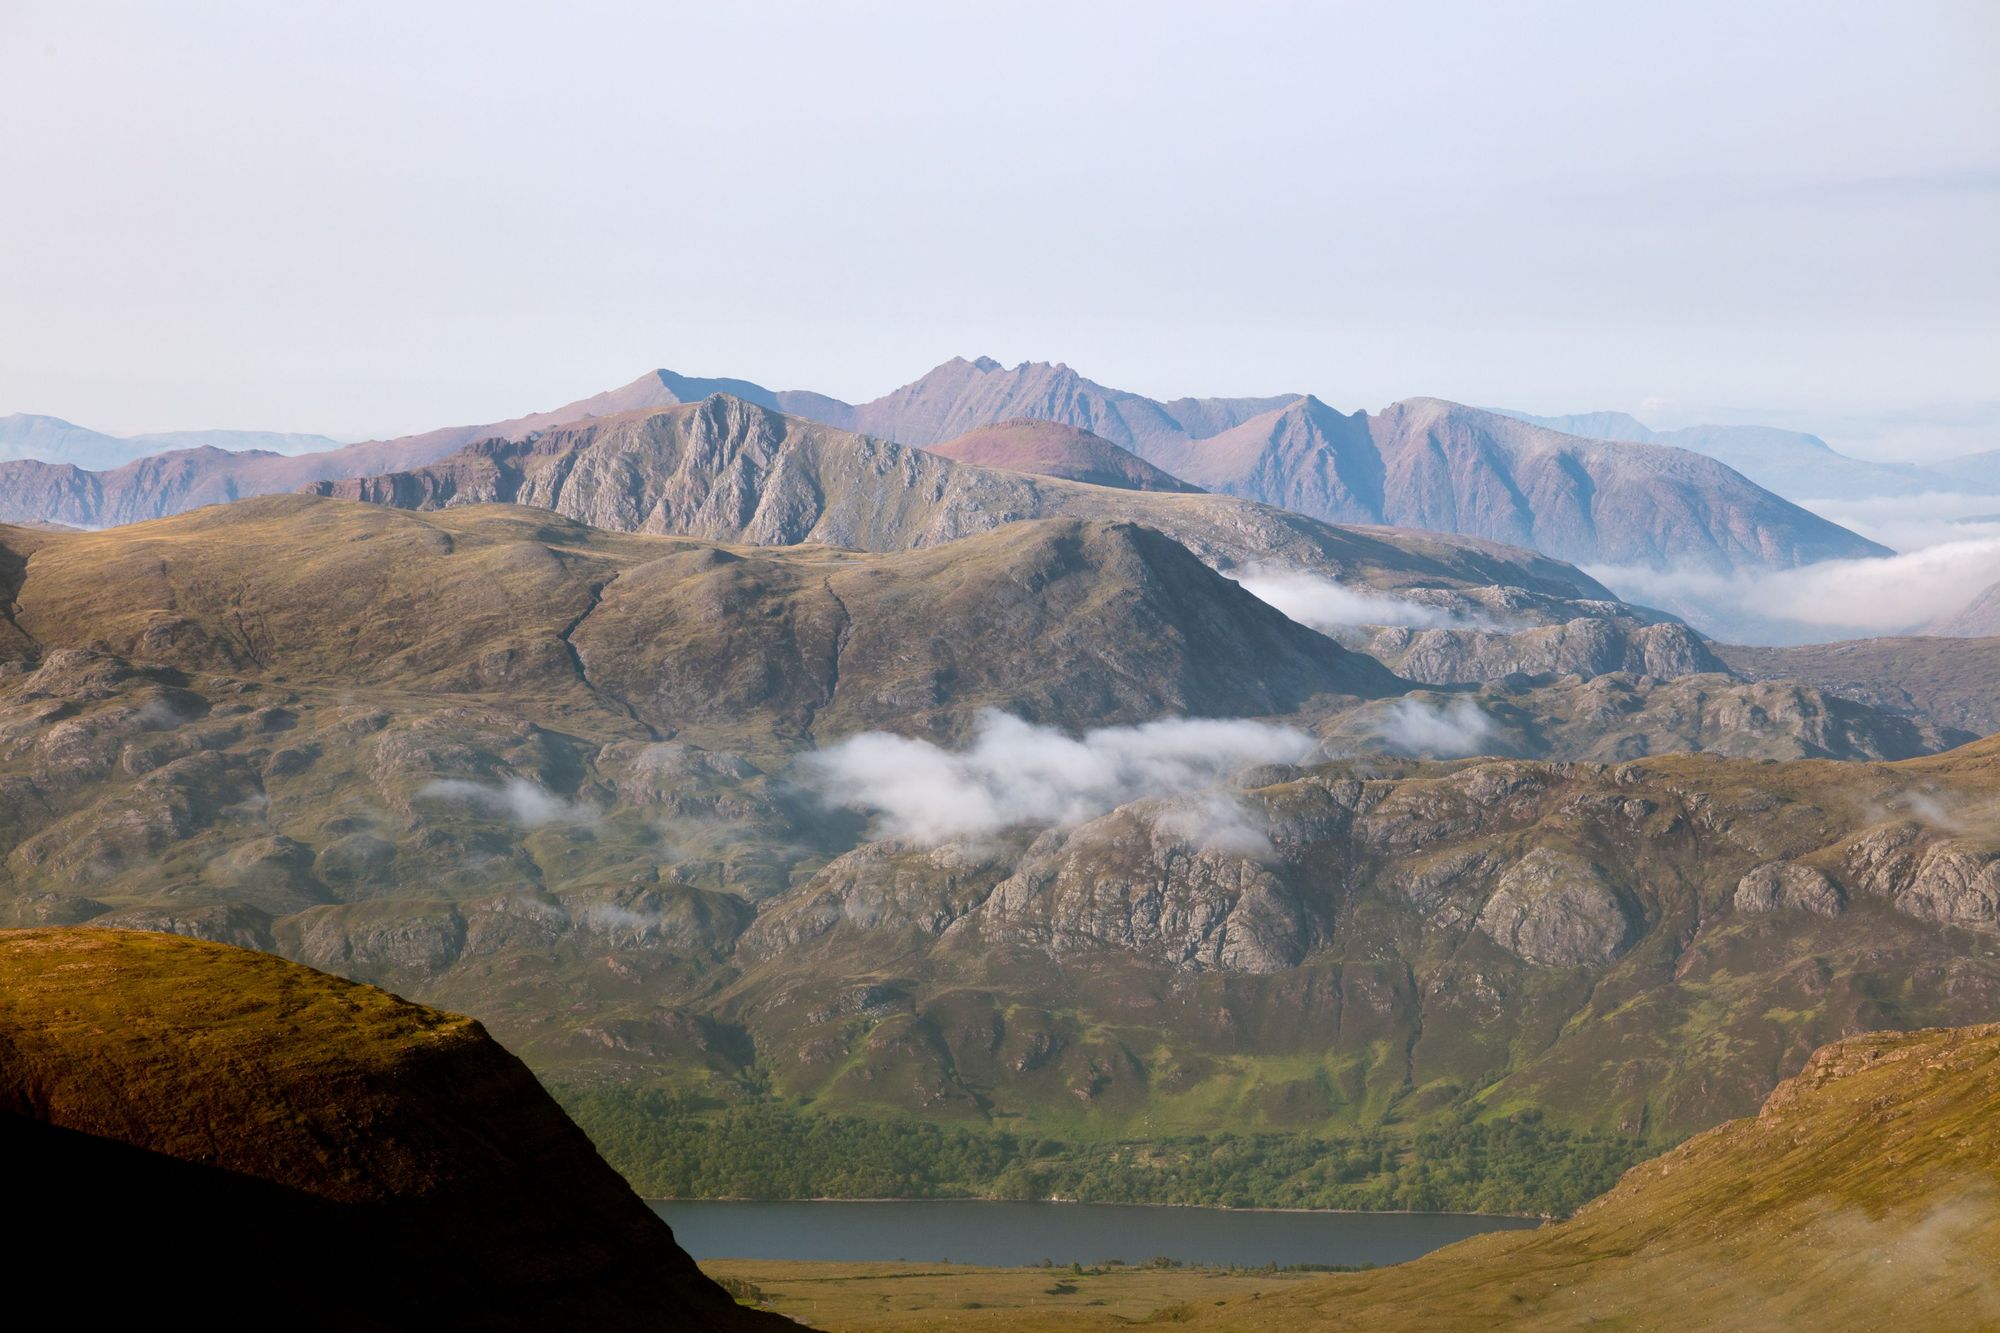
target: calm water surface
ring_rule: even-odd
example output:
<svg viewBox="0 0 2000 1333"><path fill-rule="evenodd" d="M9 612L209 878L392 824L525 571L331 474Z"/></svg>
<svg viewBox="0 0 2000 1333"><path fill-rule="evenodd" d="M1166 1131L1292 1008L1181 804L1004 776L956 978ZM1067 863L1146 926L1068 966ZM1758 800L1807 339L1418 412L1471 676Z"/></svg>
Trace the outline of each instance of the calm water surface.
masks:
<svg viewBox="0 0 2000 1333"><path fill-rule="evenodd" d="M1462 1215L1236 1211L1215 1209L1085 1204L950 1201L862 1202L654 1201L652 1207L671 1224L682 1247L697 1259L724 1258L850 1261L939 1261L1006 1266L1115 1260L1136 1263L1160 1256L1197 1264L1253 1266L1307 1263L1345 1265L1396 1263L1485 1231L1537 1226L1533 1220Z"/></svg>

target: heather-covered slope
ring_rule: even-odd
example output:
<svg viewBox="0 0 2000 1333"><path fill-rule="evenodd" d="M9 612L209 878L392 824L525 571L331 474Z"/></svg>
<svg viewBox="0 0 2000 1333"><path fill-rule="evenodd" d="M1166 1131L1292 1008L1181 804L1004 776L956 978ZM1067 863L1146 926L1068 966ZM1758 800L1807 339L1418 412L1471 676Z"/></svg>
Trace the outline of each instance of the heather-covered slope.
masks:
<svg viewBox="0 0 2000 1333"><path fill-rule="evenodd" d="M676 1247L670 1230L613 1174L525 1068L473 1023L262 954L154 933L91 930L0 931L0 1121L12 1145L34 1144L33 1166L10 1171L11 1202L22 1215L12 1258L39 1282L119 1271L112 1291L72 1290L82 1309L107 1297L154 1320L362 1327L540 1328L555 1323L618 1327L759 1328L780 1322L739 1308ZM86 1243L78 1233L50 1235L44 1213L73 1214L57 1164L76 1161L80 1189L116 1162L129 1167L116 1193L92 1202L167 1220L132 1242ZM269 1241L281 1227L290 1260L280 1272L237 1268L246 1256L279 1261ZM141 1274L169 1280L117 1300Z"/></svg>
<svg viewBox="0 0 2000 1333"><path fill-rule="evenodd" d="M1571 1218L1539 1229L1481 1235L1391 1268L1333 1277L1249 1270L1091 1269L1052 1286L1046 1270L734 1262L719 1267L771 1293L777 1310L813 1310L833 1327L878 1333L937 1324L1001 1333L1164 1325L1200 1328L1475 1333L1498 1329L1992 1329L2000 1320L2000 1025L1855 1036L1822 1048L1752 1116L1728 1122L1633 1170Z"/></svg>

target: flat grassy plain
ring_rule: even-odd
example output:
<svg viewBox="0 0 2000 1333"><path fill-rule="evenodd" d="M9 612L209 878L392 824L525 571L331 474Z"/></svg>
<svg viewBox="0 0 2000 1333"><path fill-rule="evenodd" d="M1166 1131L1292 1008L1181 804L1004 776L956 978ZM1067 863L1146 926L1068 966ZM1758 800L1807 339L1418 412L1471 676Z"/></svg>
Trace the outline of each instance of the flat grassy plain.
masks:
<svg viewBox="0 0 2000 1333"><path fill-rule="evenodd" d="M717 1260L702 1263L703 1270L726 1286L747 1283L762 1294L762 1307L832 1333L949 1328L1005 1330L1118 1327L1130 1324L1183 1322L1198 1310L1267 1299L1325 1279L1326 1273L1192 1267L1174 1268L1127 1266L1092 1267L1079 1274L1066 1267L993 1268L936 1263L847 1263L756 1260Z"/></svg>

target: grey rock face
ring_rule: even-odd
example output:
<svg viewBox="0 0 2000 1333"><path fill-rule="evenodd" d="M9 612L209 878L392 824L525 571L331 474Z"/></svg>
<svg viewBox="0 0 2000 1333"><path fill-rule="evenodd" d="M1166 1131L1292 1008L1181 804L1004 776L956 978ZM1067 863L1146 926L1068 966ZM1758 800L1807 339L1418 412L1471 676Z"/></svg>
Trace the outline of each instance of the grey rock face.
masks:
<svg viewBox="0 0 2000 1333"><path fill-rule="evenodd" d="M2000 926L2000 850L1955 840L1933 844L1923 854L1906 884L1894 898L1895 907L1907 914L1943 924L1989 927Z"/></svg>
<svg viewBox="0 0 2000 1333"><path fill-rule="evenodd" d="M1680 624L1625 625L1608 618L1575 618L1560 624L1508 631L1464 628L1383 628L1359 645L1401 675L1426 684L1463 684L1498 680L1511 674L1573 676L1585 679L1620 671L1664 680L1696 673L1727 673L1727 669L1697 633Z"/></svg>
<svg viewBox="0 0 2000 1333"><path fill-rule="evenodd" d="M1847 843L1843 866L1860 891L1886 900L1901 913L1942 924L1988 928L2000 926L2000 848L1962 838L1943 837L1915 821L1899 821L1878 826Z"/></svg>
<svg viewBox="0 0 2000 1333"><path fill-rule="evenodd" d="M768 957L846 926L865 931L915 931L934 938L985 900L1005 869L994 857L951 844L929 849L886 839L862 845L825 865L792 901L760 916L745 934L743 950L753 957Z"/></svg>
<svg viewBox="0 0 2000 1333"><path fill-rule="evenodd" d="M1045 835L967 923L987 939L1031 942L1058 954L1124 949L1155 962L1192 971L1273 972L1302 960L1312 936L1301 900L1269 866L1191 828L1170 803L1142 801L1068 832Z"/></svg>
<svg viewBox="0 0 2000 1333"><path fill-rule="evenodd" d="M1476 922L1494 942L1527 961L1554 967L1607 964L1628 944L1634 926L1623 903L1600 868L1577 855L1537 847L1502 872L1495 892Z"/></svg>
<svg viewBox="0 0 2000 1333"><path fill-rule="evenodd" d="M1817 869L1791 862L1774 862L1756 868L1740 880L1733 899L1737 911L1756 914L1785 910L1802 910L1829 917L1838 915L1845 905L1844 895L1833 881Z"/></svg>

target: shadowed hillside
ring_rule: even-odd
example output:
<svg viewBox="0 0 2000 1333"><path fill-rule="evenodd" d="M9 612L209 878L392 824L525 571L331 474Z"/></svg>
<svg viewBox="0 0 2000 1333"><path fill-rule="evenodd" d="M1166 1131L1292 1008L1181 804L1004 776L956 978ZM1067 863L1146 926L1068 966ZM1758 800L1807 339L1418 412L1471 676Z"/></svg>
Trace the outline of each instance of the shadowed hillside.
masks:
<svg viewBox="0 0 2000 1333"><path fill-rule="evenodd" d="M675 1245L671 1232L596 1155L524 1067L471 1022L257 953L151 933L90 930L0 931L0 1134L33 1164L10 1171L15 1207L37 1218L11 1252L22 1273L82 1280L101 1264L119 1270L120 1284L99 1297L146 1310L151 1318L337 1327L537 1328L550 1326L752 1328L781 1322L738 1309ZM116 1182L90 1204L145 1219L143 1240L109 1251L45 1229L44 1207L74 1217L81 1190Z"/></svg>

